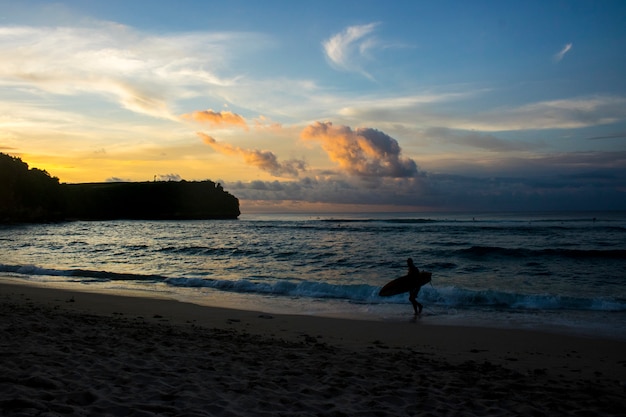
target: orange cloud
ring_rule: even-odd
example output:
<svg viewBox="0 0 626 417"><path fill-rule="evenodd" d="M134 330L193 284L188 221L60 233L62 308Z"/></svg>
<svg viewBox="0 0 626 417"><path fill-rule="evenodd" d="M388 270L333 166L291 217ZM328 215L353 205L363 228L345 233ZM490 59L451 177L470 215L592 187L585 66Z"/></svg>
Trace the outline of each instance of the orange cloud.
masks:
<svg viewBox="0 0 626 417"><path fill-rule="evenodd" d="M203 123L207 123L212 126L220 126L224 125L231 126L239 126L248 131L248 126L244 118L238 114L227 111L216 112L211 109L208 110L200 111L195 111L189 114L183 114L182 117L186 119L192 120Z"/></svg>
<svg viewBox="0 0 626 417"><path fill-rule="evenodd" d="M301 138L305 140L313 140L321 142L322 147L332 161L338 163L341 168L351 174L366 177L414 177L417 173L417 165L411 158L401 158L401 148L395 139L380 131L370 128L358 128L353 130L348 126L335 126L330 122L317 122L304 129L301 133Z"/></svg>
<svg viewBox="0 0 626 417"><path fill-rule="evenodd" d="M254 119L254 126L255 130L260 131L264 131L279 132L283 129L282 124L276 122L272 122L268 120L265 116L261 115L256 119Z"/></svg>
<svg viewBox="0 0 626 417"><path fill-rule="evenodd" d="M306 170L306 163L301 160L291 160L280 162L273 152L265 150L253 150L245 149L227 144L217 142L214 138L201 132L196 133L202 139L204 143L210 146L218 152L228 155L241 156L247 164L268 172L275 176L280 176L297 177L300 171Z"/></svg>

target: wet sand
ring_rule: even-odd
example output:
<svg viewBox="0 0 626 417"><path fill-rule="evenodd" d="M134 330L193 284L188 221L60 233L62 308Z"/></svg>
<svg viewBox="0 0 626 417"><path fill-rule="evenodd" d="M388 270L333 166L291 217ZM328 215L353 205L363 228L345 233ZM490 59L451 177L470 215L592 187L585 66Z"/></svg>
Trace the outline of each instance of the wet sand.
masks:
<svg viewBox="0 0 626 417"><path fill-rule="evenodd" d="M22 285L0 284L0 415L159 416L266 416L531 415L626 415L626 342L520 330L428 325L427 321L381 322L269 314L200 306L169 300L75 292Z"/></svg>

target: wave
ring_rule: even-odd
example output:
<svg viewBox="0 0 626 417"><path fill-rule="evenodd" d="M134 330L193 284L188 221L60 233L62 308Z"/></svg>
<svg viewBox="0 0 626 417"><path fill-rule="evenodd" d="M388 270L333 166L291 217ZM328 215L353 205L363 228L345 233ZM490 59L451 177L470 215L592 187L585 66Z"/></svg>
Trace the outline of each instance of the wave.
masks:
<svg viewBox="0 0 626 417"><path fill-rule="evenodd" d="M435 223L442 222L439 220L428 219L422 218L393 218L387 219L365 218L361 219L345 218L331 218L329 219L321 219L318 221L325 223L379 223L402 224L416 224Z"/></svg>
<svg viewBox="0 0 626 417"><path fill-rule="evenodd" d="M236 247L216 247L194 246L167 246L156 250L159 252L185 255L216 256L258 256L261 252L257 250L247 250Z"/></svg>
<svg viewBox="0 0 626 417"><path fill-rule="evenodd" d="M524 294L493 290L473 290L454 287L443 287L433 290L426 288L420 293L425 301L449 307L459 308L463 307L468 308L476 307L491 308L506 310L567 310L621 312L626 311L626 299L621 299L609 297L598 297L592 298L563 296L551 294Z"/></svg>
<svg viewBox="0 0 626 417"><path fill-rule="evenodd" d="M626 259L626 250L602 250L592 249L588 250L576 249L564 249L560 248L552 249L538 249L538 250L522 248L509 248L486 246L471 246L473 247L457 250L456 254L463 256L474 257L488 257L493 256L500 257L523 258L548 257L559 257L581 259L581 258L622 259Z"/></svg>
<svg viewBox="0 0 626 417"><path fill-rule="evenodd" d="M626 311L626 300L599 298L588 298L568 297L546 294L521 294L492 290L473 290L455 287L443 287L439 288L426 286L421 290L420 297L423 302L450 308L493 308L519 310L578 310L601 311ZM268 282L257 282L250 280L231 281L193 278L172 278L167 280L168 285L187 287L200 287L211 288L223 291L321 299L340 299L353 302L378 304L383 303L406 303L407 295L401 295L385 298L377 296L380 287L363 284L359 285L337 285L311 281L297 282L284 281Z"/></svg>
<svg viewBox="0 0 626 417"><path fill-rule="evenodd" d="M361 302L374 300L380 288L364 284L340 285L320 282L283 280L277 281L257 281L248 279L232 280L219 280L204 278L170 278L165 281L169 285L180 287L196 287L211 288L223 291L268 295L325 299L342 299Z"/></svg>
<svg viewBox="0 0 626 417"><path fill-rule="evenodd" d="M119 273L108 271L77 269L64 270L58 269L43 268L32 265L0 265L0 273L7 273L24 275L43 276L71 277L76 278L85 278L94 279L102 281L144 281L149 282L160 281L164 281L168 278L160 275L152 274Z"/></svg>
<svg viewBox="0 0 626 417"><path fill-rule="evenodd" d="M378 296L379 287L366 284L336 284L308 281L270 280L249 279L227 280L204 278L168 277L160 275L148 274L121 273L78 269L67 270L42 268L31 265L0 265L0 272L28 276L47 276L68 277L68 280L86 283L116 281L127 281L151 283L159 282L172 287L197 288L209 288L219 291L255 294L259 295L311 299L334 299L363 304L407 304L407 294L384 298ZM610 297L598 297L592 298L563 296L551 294L526 294L487 289L483 290L470 289L453 286L446 287L424 286L418 296L423 303L448 308L481 308L505 310L565 310L588 311L626 312L626 299Z"/></svg>

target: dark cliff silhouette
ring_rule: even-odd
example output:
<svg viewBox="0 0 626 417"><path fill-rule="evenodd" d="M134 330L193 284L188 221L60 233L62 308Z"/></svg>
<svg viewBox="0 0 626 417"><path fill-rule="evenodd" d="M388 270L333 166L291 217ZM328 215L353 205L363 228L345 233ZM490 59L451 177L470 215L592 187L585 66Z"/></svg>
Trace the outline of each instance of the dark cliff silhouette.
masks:
<svg viewBox="0 0 626 417"><path fill-rule="evenodd" d="M161 220L171 219L178 220L207 219L236 219L240 213L238 199L212 181L174 181L60 184L58 178L52 177L45 171L30 167L19 158L0 153L0 222L40 222L70 220L156 219Z"/></svg>
<svg viewBox="0 0 626 417"><path fill-rule="evenodd" d="M52 177L45 171L35 168L29 169L28 165L19 158L0 153L0 222L15 221L28 222L49 221L62 219L65 206L58 178Z"/></svg>
<svg viewBox="0 0 626 417"><path fill-rule="evenodd" d="M240 215L238 199L223 190L219 185L211 181L191 182L184 181L176 182L158 182L87 183L83 184L63 184L67 204L66 217L70 218L94 220L127 219L174 219L179 220L202 219L234 219Z"/></svg>

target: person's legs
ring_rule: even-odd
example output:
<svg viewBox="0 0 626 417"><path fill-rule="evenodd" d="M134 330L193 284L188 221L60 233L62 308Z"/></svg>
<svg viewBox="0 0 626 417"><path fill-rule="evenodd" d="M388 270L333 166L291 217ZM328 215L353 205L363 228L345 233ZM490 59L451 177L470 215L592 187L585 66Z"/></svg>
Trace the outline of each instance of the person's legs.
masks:
<svg viewBox="0 0 626 417"><path fill-rule="evenodd" d="M410 301L414 309L416 316L418 313L418 305L420 308L420 313L421 311L421 306L416 300L417 292L419 291L416 289L414 289L410 291L409 301Z"/></svg>
<svg viewBox="0 0 626 417"><path fill-rule="evenodd" d="M421 314L423 307L422 303L417 302L416 298L419 292L419 288L410 291L410 295L409 300L413 306L416 315Z"/></svg>

